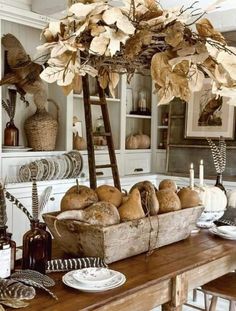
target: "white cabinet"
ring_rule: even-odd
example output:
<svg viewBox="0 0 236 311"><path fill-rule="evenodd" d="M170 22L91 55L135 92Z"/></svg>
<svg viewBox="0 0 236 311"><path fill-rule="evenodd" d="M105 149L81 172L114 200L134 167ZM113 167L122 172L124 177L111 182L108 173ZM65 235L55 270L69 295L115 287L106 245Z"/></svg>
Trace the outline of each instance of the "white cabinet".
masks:
<svg viewBox="0 0 236 311"><path fill-rule="evenodd" d="M151 151L149 150L145 151L137 152L126 152L125 157L125 175L128 175L150 173L151 169Z"/></svg>

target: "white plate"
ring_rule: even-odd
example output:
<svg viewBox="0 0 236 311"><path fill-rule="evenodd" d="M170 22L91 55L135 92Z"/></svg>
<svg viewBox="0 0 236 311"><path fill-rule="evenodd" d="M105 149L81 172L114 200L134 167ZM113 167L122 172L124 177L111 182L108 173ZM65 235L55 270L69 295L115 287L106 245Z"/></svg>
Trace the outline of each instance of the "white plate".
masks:
<svg viewBox="0 0 236 311"><path fill-rule="evenodd" d="M12 145L11 147L7 147L9 148L5 147L3 148L3 152L24 152L32 150L32 148L29 148L25 147L21 148L21 146L19 149L19 146L16 146L15 149Z"/></svg>
<svg viewBox="0 0 236 311"><path fill-rule="evenodd" d="M217 226L217 231L222 234L225 234L236 238L236 226L219 226L218 228Z"/></svg>
<svg viewBox="0 0 236 311"><path fill-rule="evenodd" d="M219 236L219 237L231 240L236 240L236 237L231 236L226 234L224 234L218 231L216 227L213 227L209 229L209 233L210 232L215 235Z"/></svg>
<svg viewBox="0 0 236 311"><path fill-rule="evenodd" d="M103 285L88 285L77 281L73 276L73 275L75 272L76 271L71 271L67 273L62 277L62 279L63 283L68 286L73 288L76 289L80 290L84 292L90 292L94 293L97 292L101 292L113 289L118 287L124 284L126 280L126 278L122 273L118 272L116 273L118 274L117 277L113 278L114 279L108 281Z"/></svg>
<svg viewBox="0 0 236 311"><path fill-rule="evenodd" d="M78 281L82 283L89 284L87 285L100 284L98 285L104 284L108 281L109 281L118 275L116 271L105 268L93 267L89 267L91 268L86 268L78 270L73 274L73 277Z"/></svg>

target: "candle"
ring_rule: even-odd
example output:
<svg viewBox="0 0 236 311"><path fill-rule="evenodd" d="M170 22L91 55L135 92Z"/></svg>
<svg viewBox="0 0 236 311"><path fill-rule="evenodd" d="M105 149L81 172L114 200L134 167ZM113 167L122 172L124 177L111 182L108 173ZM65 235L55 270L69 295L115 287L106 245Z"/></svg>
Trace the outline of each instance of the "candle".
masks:
<svg viewBox="0 0 236 311"><path fill-rule="evenodd" d="M194 170L193 163L191 163L190 166L190 171L189 169L190 175L190 188L193 189L194 189Z"/></svg>
<svg viewBox="0 0 236 311"><path fill-rule="evenodd" d="M200 161L199 170L199 187L203 187L204 185L204 166L202 158Z"/></svg>

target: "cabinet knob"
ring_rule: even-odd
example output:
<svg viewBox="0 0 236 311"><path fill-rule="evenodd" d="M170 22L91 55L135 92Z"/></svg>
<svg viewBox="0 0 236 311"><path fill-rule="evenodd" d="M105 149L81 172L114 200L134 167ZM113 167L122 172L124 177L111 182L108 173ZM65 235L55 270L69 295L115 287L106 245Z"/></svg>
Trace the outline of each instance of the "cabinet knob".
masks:
<svg viewBox="0 0 236 311"><path fill-rule="evenodd" d="M135 167L134 172L142 172L143 170L143 168L136 168Z"/></svg>
<svg viewBox="0 0 236 311"><path fill-rule="evenodd" d="M101 171L97 172L96 171L96 176L103 176L105 174Z"/></svg>
<svg viewBox="0 0 236 311"><path fill-rule="evenodd" d="M50 197L51 202L52 201L55 201L55 197Z"/></svg>

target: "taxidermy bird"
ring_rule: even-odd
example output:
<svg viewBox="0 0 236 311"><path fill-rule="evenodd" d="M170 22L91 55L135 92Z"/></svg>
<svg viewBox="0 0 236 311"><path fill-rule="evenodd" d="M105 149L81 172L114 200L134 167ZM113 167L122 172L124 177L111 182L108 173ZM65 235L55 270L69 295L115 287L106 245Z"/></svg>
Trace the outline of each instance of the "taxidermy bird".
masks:
<svg viewBox="0 0 236 311"><path fill-rule="evenodd" d="M16 37L11 34L7 34L2 37L2 43L6 51L6 56L7 64L9 68L0 82L0 85L9 84L14 84L21 96L21 99L26 102L24 96L27 93L34 95L34 100L40 97L40 100L47 100L47 90L45 85L39 76L39 75L42 70L42 66L32 61L25 51L22 45Z"/></svg>

